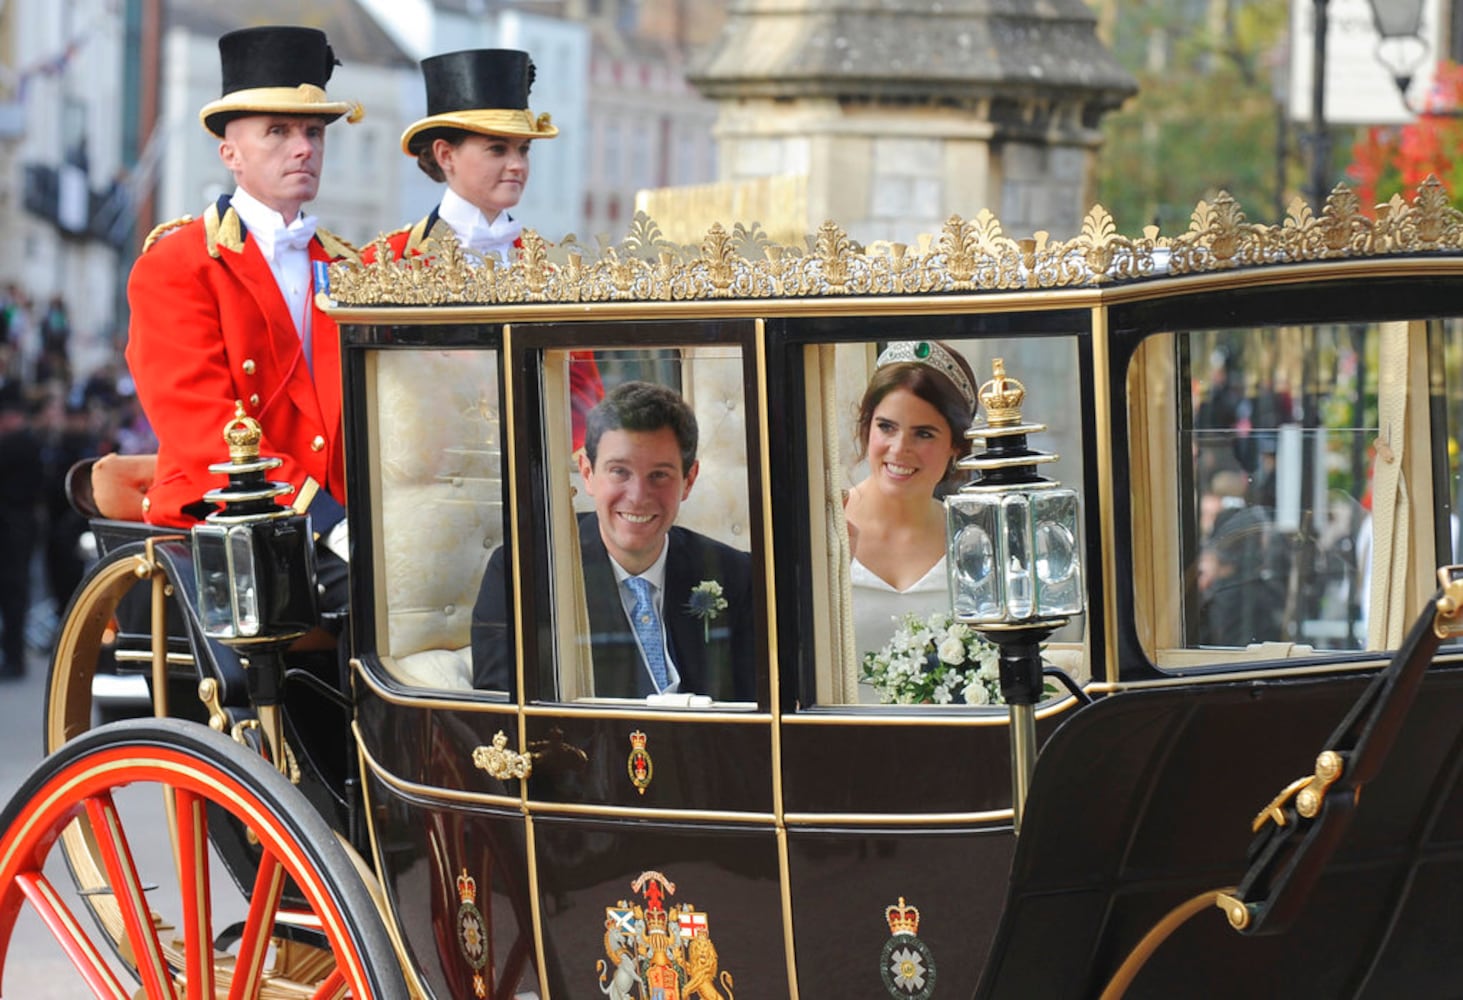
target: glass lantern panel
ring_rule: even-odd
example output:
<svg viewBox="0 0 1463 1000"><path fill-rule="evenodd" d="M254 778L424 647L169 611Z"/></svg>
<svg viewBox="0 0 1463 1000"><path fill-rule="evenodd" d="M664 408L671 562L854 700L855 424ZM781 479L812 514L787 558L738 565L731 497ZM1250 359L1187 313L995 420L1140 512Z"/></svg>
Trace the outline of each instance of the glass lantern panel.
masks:
<svg viewBox="0 0 1463 1000"><path fill-rule="evenodd" d="M1044 618L1081 614L1083 595L1081 577L1078 498L1075 492L1067 489L1054 489L1032 495L1037 613Z"/></svg>
<svg viewBox="0 0 1463 1000"><path fill-rule="evenodd" d="M998 498L977 494L960 494L947 498L949 537L953 539L954 558L948 568L955 617L961 621L974 623L1003 621L1004 616L1004 591L1002 575L997 571L1001 563L998 547L1001 535L999 502Z"/></svg>
<svg viewBox="0 0 1463 1000"><path fill-rule="evenodd" d="M1022 620L1032 618L1034 611L1033 557L1030 495L1019 493L1005 495L1001 499L1002 540L1007 612L1011 620Z"/></svg>
<svg viewBox="0 0 1463 1000"><path fill-rule="evenodd" d="M197 585L199 614L205 634L216 639L231 638L235 636L232 601L229 588L229 562L224 529L211 525L198 525L193 530L194 565Z"/></svg>
<svg viewBox="0 0 1463 1000"><path fill-rule="evenodd" d="M228 536L229 568L233 593L235 625L240 636L256 636L260 629L259 598L256 580L251 530L247 526L239 525L229 529Z"/></svg>

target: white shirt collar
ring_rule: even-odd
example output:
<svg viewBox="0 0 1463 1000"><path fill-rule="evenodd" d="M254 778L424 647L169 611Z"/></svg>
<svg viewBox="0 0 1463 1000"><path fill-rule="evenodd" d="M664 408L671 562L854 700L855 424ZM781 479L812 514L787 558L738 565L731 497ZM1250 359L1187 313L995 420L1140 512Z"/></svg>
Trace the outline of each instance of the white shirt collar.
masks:
<svg viewBox="0 0 1463 1000"><path fill-rule="evenodd" d="M438 208L438 217L451 228L460 245L484 255L490 252L495 253L506 263L510 261L512 248L522 231L522 225L506 211L500 211L490 224L481 210L448 187L445 191Z"/></svg>
<svg viewBox="0 0 1463 1000"><path fill-rule="evenodd" d="M663 542L661 550L656 560L650 567L640 574L632 574L627 571L610 554L609 558L617 583L621 585L632 576L638 575L651 583L659 594L664 592L665 569L669 546L667 537Z"/></svg>
<svg viewBox="0 0 1463 1000"><path fill-rule="evenodd" d="M229 202L244 224L250 237L255 241L266 260L274 260L275 236L278 229L299 228L309 224L312 230L314 221L301 210L293 221L287 225L281 213L265 205L241 187L237 187Z"/></svg>

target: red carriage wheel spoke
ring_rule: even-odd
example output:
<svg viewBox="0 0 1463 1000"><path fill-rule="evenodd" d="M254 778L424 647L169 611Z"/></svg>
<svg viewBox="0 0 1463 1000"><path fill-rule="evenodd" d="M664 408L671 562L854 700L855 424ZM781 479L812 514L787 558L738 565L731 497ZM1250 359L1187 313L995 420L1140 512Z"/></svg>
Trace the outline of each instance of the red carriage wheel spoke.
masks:
<svg viewBox="0 0 1463 1000"><path fill-rule="evenodd" d="M312 1000L343 1000L347 995L347 982L338 967L331 972L327 978L321 982L312 995Z"/></svg>
<svg viewBox="0 0 1463 1000"><path fill-rule="evenodd" d="M171 973L168 969L119 816L110 793L101 792L86 798L85 808L100 849L114 895L118 903L137 966L137 971L149 1000L176 1000Z"/></svg>
<svg viewBox="0 0 1463 1000"><path fill-rule="evenodd" d="M266 851L261 860L250 898L248 914L240 943L233 981L229 996L230 1000L242 1000L255 996L262 979L264 964L270 944L269 930L274 926L285 884L285 872L274 855Z"/></svg>
<svg viewBox="0 0 1463 1000"><path fill-rule="evenodd" d="M96 997L128 1000L129 995L87 933L47 879L40 872L27 872L16 877L16 884L60 945Z"/></svg>
<svg viewBox="0 0 1463 1000"><path fill-rule="evenodd" d="M165 719L113 724L77 737L45 761L0 811L0 964L21 964L25 957L6 953L17 916L29 903L86 982L70 992L111 1000L211 1000L227 991L230 998L326 998L364 1000L406 1000L407 995L374 902L334 831L282 775L256 754L198 724ZM144 890L131 849L142 847L143 820L131 811L135 802L158 802L149 789L161 790L166 810L147 806L149 834L168 835L174 852L157 866L171 872L179 895ZM42 874L49 858L63 851L61 836L72 823L72 861L83 903L60 899ZM216 946L216 926L240 913L244 917L239 945L231 954ZM286 926L314 929L322 940L284 940ZM118 976L122 966L135 969L141 991ZM127 811L120 815L113 795L131 788L121 800ZM219 867L227 868L234 880L217 882ZM298 910L283 908L287 888ZM252 888L235 894L234 881Z"/></svg>
<svg viewBox="0 0 1463 1000"><path fill-rule="evenodd" d="M185 948L185 976L187 1000L215 1000L215 968L212 951L213 938L207 831L206 800L191 792L178 790L175 799L177 826L176 850L182 905L182 920Z"/></svg>

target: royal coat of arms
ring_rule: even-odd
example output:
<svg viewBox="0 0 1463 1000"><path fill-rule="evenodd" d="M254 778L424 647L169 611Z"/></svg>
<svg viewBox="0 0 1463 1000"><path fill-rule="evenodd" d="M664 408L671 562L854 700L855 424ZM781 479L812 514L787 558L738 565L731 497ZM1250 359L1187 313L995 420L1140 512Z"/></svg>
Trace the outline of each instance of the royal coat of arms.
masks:
<svg viewBox="0 0 1463 1000"><path fill-rule="evenodd" d="M606 908L604 945L607 958L596 961L600 991L612 1000L734 1000L732 973L719 969L719 959L709 931L709 916L689 903L669 905L669 898L677 892L674 883L657 871L643 872L631 886L643 899L643 903L624 899Z"/></svg>

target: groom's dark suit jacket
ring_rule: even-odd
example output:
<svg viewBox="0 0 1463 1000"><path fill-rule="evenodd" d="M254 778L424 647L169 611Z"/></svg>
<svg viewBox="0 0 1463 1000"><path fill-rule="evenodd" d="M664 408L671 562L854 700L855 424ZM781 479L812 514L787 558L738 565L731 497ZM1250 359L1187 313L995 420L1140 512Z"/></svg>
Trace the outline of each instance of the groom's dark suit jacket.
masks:
<svg viewBox="0 0 1463 1000"><path fill-rule="evenodd" d="M718 700L755 701L754 612L750 556L691 530L673 526L668 534L663 611L670 656L680 676L679 692L709 695ZM642 660L620 598L620 590L593 512L580 517L580 538L596 697L643 697L653 692L653 686ZM501 546L490 558L475 606L472 627L473 680L476 688L514 692L514 650L509 641L505 551ZM706 580L719 582L728 606L707 624L688 610L692 589Z"/></svg>

